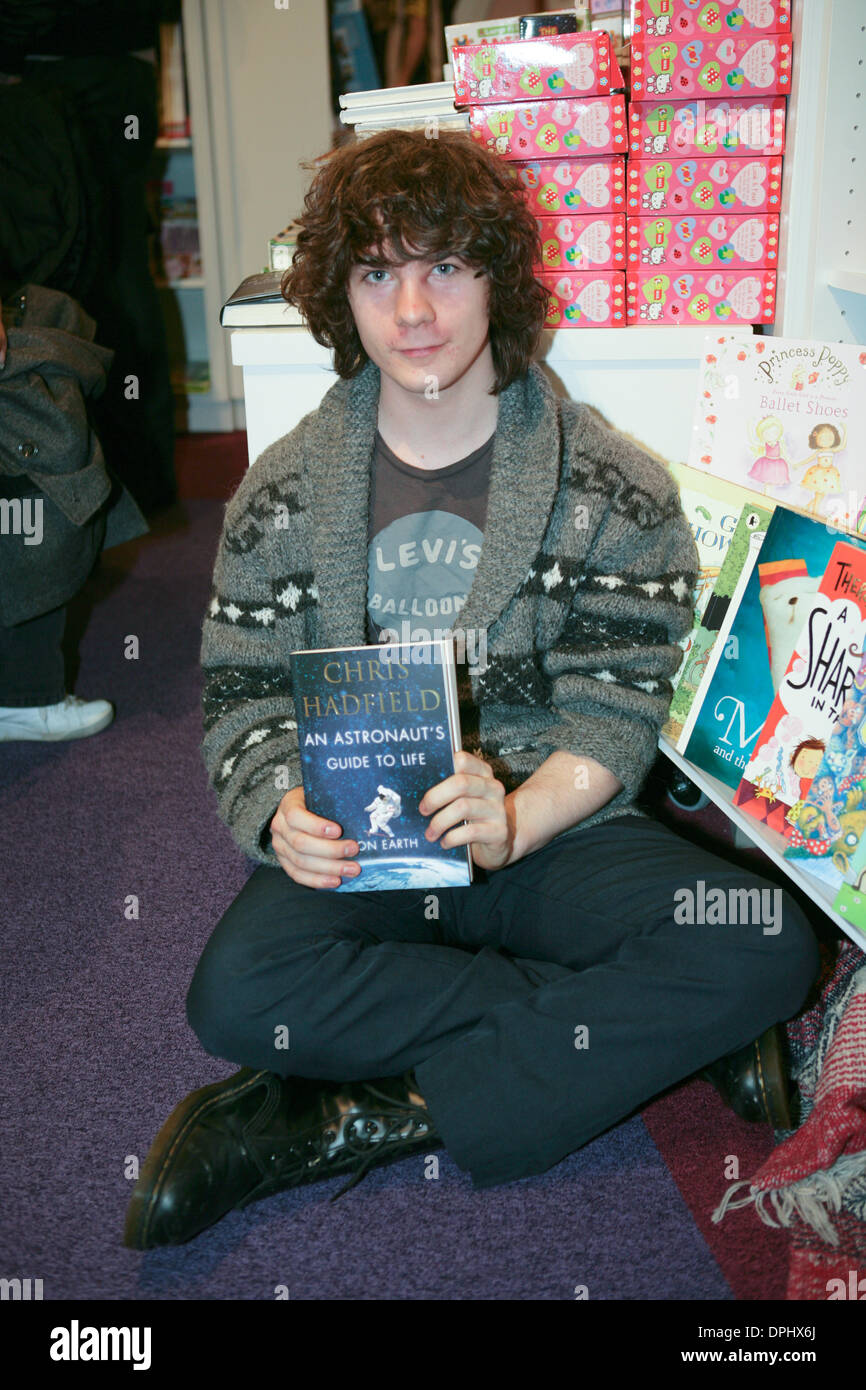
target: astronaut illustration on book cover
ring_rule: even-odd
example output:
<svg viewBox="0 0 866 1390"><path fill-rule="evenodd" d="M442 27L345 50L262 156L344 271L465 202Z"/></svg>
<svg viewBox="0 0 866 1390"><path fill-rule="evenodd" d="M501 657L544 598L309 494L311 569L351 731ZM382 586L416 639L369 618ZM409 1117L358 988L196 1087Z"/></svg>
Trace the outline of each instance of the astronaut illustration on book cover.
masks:
<svg viewBox="0 0 866 1390"><path fill-rule="evenodd" d="M401 798L397 792L380 784L377 789L377 797L363 809L370 813L370 825L366 834L390 834L390 821L401 814Z"/></svg>

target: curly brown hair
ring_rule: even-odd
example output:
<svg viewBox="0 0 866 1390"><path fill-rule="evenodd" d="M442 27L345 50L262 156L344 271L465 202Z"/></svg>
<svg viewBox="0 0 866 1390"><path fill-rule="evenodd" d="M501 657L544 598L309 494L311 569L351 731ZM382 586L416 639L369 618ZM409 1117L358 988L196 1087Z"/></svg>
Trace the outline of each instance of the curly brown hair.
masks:
<svg viewBox="0 0 866 1390"><path fill-rule="evenodd" d="M424 130L388 130L337 148L324 160L306 194L293 261L280 283L283 297L300 309L316 342L333 349L335 370L343 379L355 376L367 362L346 291L351 268L362 261L384 269L386 242L403 261L458 254L488 280L491 351L496 372L492 394L498 394L529 367L545 322L549 293L535 277L532 264L542 262L539 228L512 170L463 132L445 131L430 139Z"/></svg>
<svg viewBox="0 0 866 1390"><path fill-rule="evenodd" d="M838 429L833 425L826 421L815 425L808 437L808 447L815 449L820 449L817 436L819 432L824 429L831 431L834 437L833 445L827 446L831 449L837 449L841 443L841 435Z"/></svg>

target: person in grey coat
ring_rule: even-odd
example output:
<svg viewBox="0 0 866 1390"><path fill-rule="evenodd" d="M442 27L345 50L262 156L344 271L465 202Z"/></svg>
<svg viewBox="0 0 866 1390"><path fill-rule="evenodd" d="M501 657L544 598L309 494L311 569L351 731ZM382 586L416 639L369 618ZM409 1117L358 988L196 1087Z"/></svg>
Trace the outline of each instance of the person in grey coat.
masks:
<svg viewBox="0 0 866 1390"><path fill-rule="evenodd" d="M103 549L140 536L150 529L131 495L107 465L89 415L91 401L103 391L113 353L94 342L95 324L74 300L63 292L26 284L3 305L4 328L0 356L0 740L58 740L89 736L106 727L114 717L111 704L104 700L85 701L66 691L62 643L67 603L80 591Z"/></svg>

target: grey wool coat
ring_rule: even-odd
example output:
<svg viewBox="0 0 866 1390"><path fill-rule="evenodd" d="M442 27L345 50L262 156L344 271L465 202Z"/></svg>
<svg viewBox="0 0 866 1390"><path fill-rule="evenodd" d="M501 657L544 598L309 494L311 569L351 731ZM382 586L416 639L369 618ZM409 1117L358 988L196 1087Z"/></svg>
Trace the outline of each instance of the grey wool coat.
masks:
<svg viewBox="0 0 866 1390"><path fill-rule="evenodd" d="M487 629L487 669L457 664L463 747L489 762L496 776L512 791L557 749L593 758L622 781L622 792L564 835L632 810L634 798L653 760L682 653L677 643L691 629L698 556L674 480L665 467L601 423L587 407L557 397L542 370L535 364L500 394L482 551L459 622L462 629ZM366 645L367 534L371 465L378 414L380 370L369 361L354 380L338 379L315 410L256 460L227 506L202 635L204 758L221 815L243 852L259 863L277 865L267 830L285 789L302 783L289 657L293 649Z"/></svg>
<svg viewBox="0 0 866 1390"><path fill-rule="evenodd" d="M106 464L99 441L89 422L87 400L102 393L113 353L94 342L95 325L74 299L61 292L27 284L3 306L8 342L6 366L0 373L0 623L9 627L47 612L72 598L85 582L100 550L147 533L149 528L135 501ZM34 524L37 502L41 519L41 537Z"/></svg>

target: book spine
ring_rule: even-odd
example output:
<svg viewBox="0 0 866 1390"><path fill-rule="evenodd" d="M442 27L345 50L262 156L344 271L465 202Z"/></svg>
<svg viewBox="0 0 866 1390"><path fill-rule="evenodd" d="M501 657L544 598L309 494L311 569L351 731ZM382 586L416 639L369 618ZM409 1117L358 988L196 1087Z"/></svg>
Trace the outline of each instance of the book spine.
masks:
<svg viewBox="0 0 866 1390"><path fill-rule="evenodd" d="M689 710L681 733L676 744L677 751L687 758L689 744L696 722L707 699L711 694L714 675L727 644L741 601L758 558L760 548L756 547L749 552L730 601L724 620L713 645L703 679Z"/></svg>
<svg viewBox="0 0 866 1390"><path fill-rule="evenodd" d="M159 27L160 49L160 135L170 138L185 138L190 136L190 127L185 88L182 30L180 23L172 24L162 23Z"/></svg>

